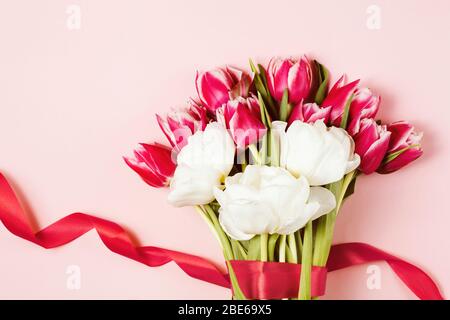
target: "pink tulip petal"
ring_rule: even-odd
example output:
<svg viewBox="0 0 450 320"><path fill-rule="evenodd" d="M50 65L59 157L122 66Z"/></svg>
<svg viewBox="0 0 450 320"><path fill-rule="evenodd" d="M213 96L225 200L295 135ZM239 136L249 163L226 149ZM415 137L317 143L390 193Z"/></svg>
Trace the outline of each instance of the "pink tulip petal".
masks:
<svg viewBox="0 0 450 320"><path fill-rule="evenodd" d="M303 114L305 118L305 122L312 123L316 122L318 120L324 120L325 125L326 124L328 123L331 110L331 107L327 107L323 108L319 107L317 104L313 103L309 104L304 105L304 107Z"/></svg>
<svg viewBox="0 0 450 320"><path fill-rule="evenodd" d="M389 141L391 133L387 131L382 131L380 137L380 138L371 145L367 151L361 158L361 163L359 167L359 170L366 174L372 173L378 169L386 154L389 145Z"/></svg>
<svg viewBox="0 0 450 320"><path fill-rule="evenodd" d="M293 65L290 69L288 75L289 101L289 102L294 104L299 103L302 99L306 99L309 95L311 87L312 76L311 75L311 68L309 63L306 57L302 57L302 59Z"/></svg>
<svg viewBox="0 0 450 320"><path fill-rule="evenodd" d="M349 115L352 116L361 116L365 118L373 118L376 114L379 108L380 101L380 97L375 95L367 88L362 88L355 91L353 99L351 103Z"/></svg>
<svg viewBox="0 0 450 320"><path fill-rule="evenodd" d="M229 100L229 92L233 84L231 77L224 72L224 70L217 70L206 72L201 74L197 74L196 81L196 86L199 98L202 102L210 111L214 113L216 109Z"/></svg>
<svg viewBox="0 0 450 320"><path fill-rule="evenodd" d="M168 124L160 115L156 114L157 121L159 126L163 133L164 134L171 145L173 147L177 146L176 145L176 142L172 132L170 129Z"/></svg>
<svg viewBox="0 0 450 320"><path fill-rule="evenodd" d="M124 160L130 168L134 170L145 182L151 186L159 188L160 187L164 187L167 183L167 179L163 179L159 176L155 174L151 171L149 169L146 165L145 163L139 162L131 158L123 157Z"/></svg>
<svg viewBox="0 0 450 320"><path fill-rule="evenodd" d="M392 152L401 149L402 146L406 145L407 141L409 137L413 132L414 128L411 124L405 121L399 121L391 124L387 126L387 129L392 133L391 142L389 147L389 151Z"/></svg>
<svg viewBox="0 0 450 320"><path fill-rule="evenodd" d="M360 123L361 119L374 118L379 108L379 105L381 100L379 96L373 95L371 91L367 87L362 89L358 89L355 91L353 99L350 106L349 113L349 119L348 124L346 129L351 136L355 135L359 132L360 128Z"/></svg>
<svg viewBox="0 0 450 320"><path fill-rule="evenodd" d="M363 120L363 124L360 132L356 135L354 139L355 143L355 152L360 155L360 158L364 156L371 146L373 144L379 139L378 126L374 120L370 119L364 119L368 121Z"/></svg>
<svg viewBox="0 0 450 320"><path fill-rule="evenodd" d="M172 150L168 147L157 144L140 144L145 151L145 153L141 151L142 152L136 151L139 153L145 158L145 161L149 167L153 167L155 172L157 172L165 176L172 176L175 170L176 166L172 159Z"/></svg>
<svg viewBox="0 0 450 320"><path fill-rule="evenodd" d="M250 75L243 71L239 69L227 66L227 72L231 75L232 79L235 84L230 93L230 99L234 99L238 97L247 97L252 83L252 78Z"/></svg>
<svg viewBox="0 0 450 320"><path fill-rule="evenodd" d="M357 117L350 118L347 126L346 130L351 137L352 135L352 137L359 133L360 129L360 122L361 120L359 116Z"/></svg>
<svg viewBox="0 0 450 320"><path fill-rule="evenodd" d="M234 140L236 144L239 148L245 148L247 145L252 144L258 141L266 131L265 126L261 122L259 118L255 117L251 110L243 104L239 103L237 107L236 111L229 123L230 130Z"/></svg>
<svg viewBox="0 0 450 320"><path fill-rule="evenodd" d="M303 103L301 100L301 102L295 105L292 110L288 120L288 126L290 126L293 121L299 120L303 122L304 121L303 110Z"/></svg>
<svg viewBox="0 0 450 320"><path fill-rule="evenodd" d="M269 89L271 94L277 101L281 101L284 92L288 87L288 78L289 70L293 63L289 60L275 60L271 61L272 64L268 63L270 68L268 71L270 75L270 82Z"/></svg>
<svg viewBox="0 0 450 320"><path fill-rule="evenodd" d="M178 129L182 128L182 127L181 123L173 119L169 116L166 117L168 118L166 118L169 129L173 132Z"/></svg>
<svg viewBox="0 0 450 320"><path fill-rule="evenodd" d="M331 121L333 125L340 125L341 119L346 103L356 88L359 82L359 80L354 81L346 85L339 87L339 86L343 80L342 76L338 81L333 87L321 105L324 107L332 106L331 115Z"/></svg>

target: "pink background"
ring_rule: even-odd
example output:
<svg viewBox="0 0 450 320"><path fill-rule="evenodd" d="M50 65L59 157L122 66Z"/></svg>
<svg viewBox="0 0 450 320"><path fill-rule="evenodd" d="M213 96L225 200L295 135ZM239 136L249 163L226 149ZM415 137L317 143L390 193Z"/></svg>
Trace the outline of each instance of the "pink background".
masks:
<svg viewBox="0 0 450 320"><path fill-rule="evenodd" d="M335 242L364 241L408 259L430 272L439 283L444 294L450 296L450 249L448 200L450 112L448 98L450 2L446 0L420 1L315 1L238 1L130 1L44 0L38 1L0 0L0 168L27 200L42 228L67 214L79 210L117 221L136 233L142 244L151 244L193 253L221 262L220 250L209 230L192 208L174 209L165 202L166 191L150 189L124 164L120 156L130 154L136 143L164 139L154 120L154 112L164 113L171 107L180 105L195 92L193 80L197 69L203 70L227 63L246 67L249 56L262 63L272 55L295 56L304 53L323 62L336 75L346 72L351 79L362 78L362 83L383 96L381 119L388 121L404 119L413 121L419 130L425 131L424 145L425 155L412 166L392 175L363 177L358 182L356 195L345 204L337 226ZM47 251L13 236L0 224L0 298L93 298L208 299L229 298L228 290L188 278L173 263L154 270L109 252L93 231L63 248ZM381 289L367 289L367 265L330 274L326 298L343 299L411 299L415 298L384 263L378 263L381 273ZM82 13L80 30L69 30L66 26L68 4L79 4ZM381 30L370 30L366 25L367 7L375 3L381 10ZM71 265L80 266L81 289L68 290L66 269Z"/></svg>

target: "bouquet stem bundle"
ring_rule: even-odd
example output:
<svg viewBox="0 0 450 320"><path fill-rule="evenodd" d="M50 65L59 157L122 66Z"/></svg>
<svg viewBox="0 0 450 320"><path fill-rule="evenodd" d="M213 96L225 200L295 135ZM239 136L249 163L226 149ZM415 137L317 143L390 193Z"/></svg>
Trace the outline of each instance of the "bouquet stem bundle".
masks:
<svg viewBox="0 0 450 320"><path fill-rule="evenodd" d="M301 229L289 235L273 234L264 234L258 235L247 241L238 241L233 239L226 234L219 223L218 216L219 203L215 202L205 205L196 206L197 210L206 222L221 245L229 272L233 291L233 299L242 300L247 299L241 290L235 274L229 261L234 260L255 260L263 262L297 263L301 265L301 273L299 281L299 288L298 297L290 299L310 300L317 297L311 297L311 271L313 266L323 267L326 265L332 243L336 217L345 198L352 193L357 174L355 170L347 174L340 180L326 186L336 198L336 207L329 213L314 221L310 221ZM270 138L270 130L263 139L263 146L260 150L254 145L249 146L249 150L256 163L270 162L274 165L278 165L279 157L277 153L271 156L268 150L279 150L275 140ZM271 141L271 149L267 148L267 140Z"/></svg>

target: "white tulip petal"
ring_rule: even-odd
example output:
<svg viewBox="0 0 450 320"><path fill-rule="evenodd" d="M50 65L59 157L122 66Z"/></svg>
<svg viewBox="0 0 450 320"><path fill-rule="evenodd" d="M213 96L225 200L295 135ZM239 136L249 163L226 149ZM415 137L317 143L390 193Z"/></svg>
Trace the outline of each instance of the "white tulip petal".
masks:
<svg viewBox="0 0 450 320"><path fill-rule="evenodd" d="M277 225L277 217L272 212L270 208L266 206L260 201L256 202L240 203L232 203L223 208L223 214L230 215L231 218L241 231L248 234L260 234L273 232Z"/></svg>
<svg viewBox="0 0 450 320"><path fill-rule="evenodd" d="M235 184L238 184L240 179L242 175L242 172L238 173L234 174L236 175L226 177L225 182L225 187L228 187Z"/></svg>
<svg viewBox="0 0 450 320"><path fill-rule="evenodd" d="M254 234L247 234L241 231L235 224L230 215L224 214L223 215L223 211L222 207L219 211L219 222L222 228L232 239L242 241L249 240L254 237Z"/></svg>
<svg viewBox="0 0 450 320"><path fill-rule="evenodd" d="M358 168L359 165L361 160L359 155L355 153L352 159L348 161L345 173L347 174L348 173Z"/></svg>
<svg viewBox="0 0 450 320"><path fill-rule="evenodd" d="M220 211L221 222L226 233L234 239L247 239L257 234L281 232L285 234L294 232L303 226L316 212L320 206L318 202L307 203L310 196L310 189L308 181L304 176L297 178L283 168L253 165L249 165L243 173L229 178L227 186L223 192L218 187L215 191L216 198L221 206Z"/></svg>
<svg viewBox="0 0 450 320"><path fill-rule="evenodd" d="M308 203L312 204L317 203L319 206L317 210L312 218L313 220L319 218L319 217L332 211L336 206L336 199L333 193L329 190L325 188L321 187L311 187L310 192Z"/></svg>
<svg viewBox="0 0 450 320"><path fill-rule="evenodd" d="M168 202L174 206L178 207L200 205L209 203L214 200L214 188L220 186L221 173L214 169L210 168L191 168L185 165L178 165L170 184L170 192L168 196Z"/></svg>
<svg viewBox="0 0 450 320"><path fill-rule="evenodd" d="M188 142L186 146L183 147L177 157L177 163L186 165L190 167L205 167L214 168L225 176L227 176L233 167L235 151L235 145L231 137L226 129L218 123L214 122L207 125L204 131L198 131L188 138Z"/></svg>
<svg viewBox="0 0 450 320"><path fill-rule="evenodd" d="M357 157L354 157L354 142L343 128L332 127L328 129L321 119L311 125L297 120L292 123L288 129L285 136L285 140L282 146L283 164L290 172L296 176L306 176L310 185L317 186L328 184L340 180L349 169L354 169L359 165Z"/></svg>
<svg viewBox="0 0 450 320"><path fill-rule="evenodd" d="M312 218L315 214L319 208L319 204L317 203L308 203L303 207L303 211L302 209L300 214L295 219L284 225L280 228L277 231L277 233L285 235L291 234L300 229L304 227Z"/></svg>
<svg viewBox="0 0 450 320"><path fill-rule="evenodd" d="M214 187L213 192L215 198L220 205L225 204L227 201L227 196L225 192L220 188L216 187Z"/></svg>

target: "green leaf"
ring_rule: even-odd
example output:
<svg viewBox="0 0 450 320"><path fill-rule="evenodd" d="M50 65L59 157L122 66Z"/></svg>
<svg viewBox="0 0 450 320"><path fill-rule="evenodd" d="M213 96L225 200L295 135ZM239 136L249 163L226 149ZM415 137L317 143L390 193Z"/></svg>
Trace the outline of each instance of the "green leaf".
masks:
<svg viewBox="0 0 450 320"><path fill-rule="evenodd" d="M265 105L264 100L260 92L258 92L258 100L260 107L260 114L262 123L268 128L272 127L271 126L271 119L267 109Z"/></svg>
<svg viewBox="0 0 450 320"><path fill-rule="evenodd" d="M252 72L256 74L257 72L258 74L258 71L253 62L252 59L249 59L250 69L251 67Z"/></svg>
<svg viewBox="0 0 450 320"><path fill-rule="evenodd" d="M319 82L320 83L314 99L317 104L320 105L326 97L327 93L329 78L329 73L327 69L321 64L318 61L314 60L318 74Z"/></svg>
<svg viewBox="0 0 450 320"><path fill-rule="evenodd" d="M347 124L349 113L350 106L353 99L354 95L352 94L347 101L344 108L344 113L343 113L340 127L344 129L348 128L347 127Z"/></svg>
<svg viewBox="0 0 450 320"><path fill-rule="evenodd" d="M260 237L259 235L255 235L249 242L249 246L247 258L249 260L259 260L260 256Z"/></svg>
<svg viewBox="0 0 450 320"><path fill-rule="evenodd" d="M274 101L268 89L267 80L265 75L265 71L264 67L259 63L257 68L251 59L249 59L250 68L254 74L254 84L256 89L258 93L260 93L264 101L270 112L266 112L274 117L277 117L277 112Z"/></svg>
<svg viewBox="0 0 450 320"><path fill-rule="evenodd" d="M291 106L288 101L288 89L286 88L283 94L282 99L280 105L280 120L283 121L287 121L288 118L291 112L292 107Z"/></svg>
<svg viewBox="0 0 450 320"><path fill-rule="evenodd" d="M385 164L393 160L406 151L413 148L420 147L420 145L418 144L413 144L415 145L411 145L397 151L390 154L383 160L383 164Z"/></svg>
<svg viewBox="0 0 450 320"><path fill-rule="evenodd" d="M249 59L250 66L252 71L254 74L254 83L257 91L264 97L266 97L268 93L268 92L264 83L261 77L261 74L255 66L251 59Z"/></svg>
<svg viewBox="0 0 450 320"><path fill-rule="evenodd" d="M355 190L356 184L357 174L354 174L351 179L350 183L348 185L343 197L343 199L345 199L353 194Z"/></svg>

